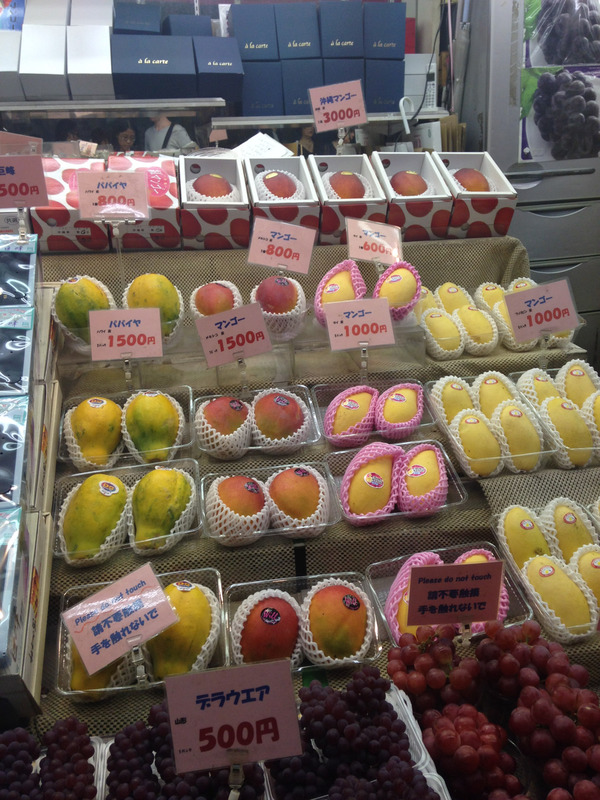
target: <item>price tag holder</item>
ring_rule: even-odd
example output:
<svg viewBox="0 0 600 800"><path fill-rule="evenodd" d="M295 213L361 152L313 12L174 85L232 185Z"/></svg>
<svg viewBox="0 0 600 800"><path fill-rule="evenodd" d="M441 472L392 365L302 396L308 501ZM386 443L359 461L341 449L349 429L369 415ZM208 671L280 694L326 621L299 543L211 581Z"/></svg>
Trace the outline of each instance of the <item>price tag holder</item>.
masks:
<svg viewBox="0 0 600 800"><path fill-rule="evenodd" d="M196 326L208 367L214 367L270 351L272 346L259 303L253 303L217 314L207 316L196 320Z"/></svg>
<svg viewBox="0 0 600 800"><path fill-rule="evenodd" d="M356 80L309 89L309 97L312 107L316 131L320 132L344 127L361 125L368 123L361 82Z"/></svg>
<svg viewBox="0 0 600 800"><path fill-rule="evenodd" d="M62 614L62 618L89 674L93 674L179 620L150 565L146 564L66 610ZM110 494L117 488L109 479L101 485L100 490Z"/></svg>
<svg viewBox="0 0 600 800"><path fill-rule="evenodd" d="M5 131L0 131L0 154L5 155L42 155L42 147L43 141L41 138L12 133Z"/></svg>
<svg viewBox="0 0 600 800"><path fill-rule="evenodd" d="M497 619L501 591L504 573L504 562L500 560L477 563L415 566L411 569L407 621L408 625L429 625L449 623L456 623L460 624Z"/></svg>
<svg viewBox="0 0 600 800"><path fill-rule="evenodd" d="M356 259L383 263L389 266L402 260L402 252L401 231L397 226L360 220L353 218L346 218L347 241L349 257Z"/></svg>
<svg viewBox="0 0 600 800"><path fill-rule="evenodd" d="M105 220L140 219L148 219L147 182L146 172L118 172L114 171L100 172L82 172L78 172L78 187L81 218L96 219L101 218Z"/></svg>
<svg viewBox="0 0 600 800"><path fill-rule="evenodd" d="M168 677L164 679L173 739L176 773L224 767L236 763L247 763L302 754L295 696L289 660L281 660Z"/></svg>
<svg viewBox="0 0 600 800"><path fill-rule="evenodd" d="M89 312L91 355L92 361L103 360L116 360L124 358L148 358L161 357L163 353L163 344L161 327L160 312L159 308L139 308L135 309L123 309L93 310Z"/></svg>
<svg viewBox="0 0 600 800"><path fill-rule="evenodd" d="M568 282L565 278L558 281L542 284L532 288L506 294L505 299L515 338L518 341L527 341L551 332L556 333L575 329L579 323L577 313Z"/></svg>
<svg viewBox="0 0 600 800"><path fill-rule="evenodd" d="M313 229L287 223L268 220L262 217L255 217L247 262L277 269L285 269L303 274L308 273L317 231Z"/></svg>
<svg viewBox="0 0 600 800"><path fill-rule="evenodd" d="M357 348L366 345L370 346L393 345L395 340L389 305L387 298L375 298L371 299L348 301L342 301L324 305L331 350L344 350Z"/></svg>
<svg viewBox="0 0 600 800"><path fill-rule="evenodd" d="M0 156L0 208L23 208L35 206L48 206L49 204L41 156L37 155L17 155L15 156Z"/></svg>

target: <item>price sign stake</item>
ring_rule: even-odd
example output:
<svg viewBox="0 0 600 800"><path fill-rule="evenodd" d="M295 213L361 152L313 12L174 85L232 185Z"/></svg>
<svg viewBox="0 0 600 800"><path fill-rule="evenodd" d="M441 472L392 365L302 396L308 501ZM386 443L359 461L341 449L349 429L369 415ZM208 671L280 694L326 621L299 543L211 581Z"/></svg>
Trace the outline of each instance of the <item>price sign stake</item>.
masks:
<svg viewBox="0 0 600 800"><path fill-rule="evenodd" d="M196 319L196 326L208 367L214 367L270 351L272 346L259 303L253 303L224 312Z"/></svg>
<svg viewBox="0 0 600 800"><path fill-rule="evenodd" d="M0 156L0 208L23 208L35 206L48 206L49 204L41 157L37 155L16 155L14 156Z"/></svg>
<svg viewBox="0 0 600 800"><path fill-rule="evenodd" d="M390 265L402 260L402 254L401 231L397 226L360 220L353 218L346 218L348 250L349 256L355 259L379 262L383 264Z"/></svg>
<svg viewBox="0 0 600 800"><path fill-rule="evenodd" d="M532 288L505 294L505 299L515 338L518 341L527 341L551 332L556 333L575 329L579 323L576 310L567 279L543 284Z"/></svg>
<svg viewBox="0 0 600 800"><path fill-rule="evenodd" d="M314 229L282 222L272 221L262 217L256 217L253 226L253 231L248 254L248 262L278 269L285 269L304 274L308 273L317 231Z"/></svg>
<svg viewBox="0 0 600 800"><path fill-rule="evenodd" d="M331 350L344 350L357 348L362 346L393 345L395 340L389 305L387 298L373 298L360 300L336 302L324 305Z"/></svg>
<svg viewBox="0 0 600 800"><path fill-rule="evenodd" d="M116 360L124 358L150 358L163 356L163 347L160 314L159 308L137 308L135 309L122 309L94 310L89 312L91 351L92 360Z"/></svg>
<svg viewBox="0 0 600 800"><path fill-rule="evenodd" d="M300 754L302 750L294 691L289 660L252 664L226 669L217 669L166 678L165 683L171 725L176 771L180 773L229 766L234 763L247 763Z"/></svg>
<svg viewBox="0 0 600 800"><path fill-rule="evenodd" d="M356 80L309 89L309 97L312 107L316 131L320 132L344 127L361 125L367 123L367 117L362 89L361 80Z"/></svg>
<svg viewBox="0 0 600 800"><path fill-rule="evenodd" d="M146 564L125 576L63 612L62 618L89 674L93 674L176 622L178 618L150 565ZM118 490L113 482L107 479L100 487L100 492L113 493Z"/></svg>
<svg viewBox="0 0 600 800"><path fill-rule="evenodd" d="M82 172L78 172L78 186L81 218L95 219L100 218L107 220L132 219L144 219L148 217L148 206L147 195L148 179L145 172L116 172L112 171L102 172Z"/></svg>

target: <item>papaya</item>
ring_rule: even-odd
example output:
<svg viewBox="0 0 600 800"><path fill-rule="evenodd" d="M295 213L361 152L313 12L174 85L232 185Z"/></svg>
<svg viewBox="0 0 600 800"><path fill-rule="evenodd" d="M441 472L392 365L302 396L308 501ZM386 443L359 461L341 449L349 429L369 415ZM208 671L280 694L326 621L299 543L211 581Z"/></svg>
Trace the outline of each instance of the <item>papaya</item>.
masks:
<svg viewBox="0 0 600 800"><path fill-rule="evenodd" d="M82 339L89 344L90 340L89 321L89 311L94 310L105 310L110 308L110 300L108 295L95 281L85 276L71 277L62 282L57 291L54 300L56 316L63 325L76 336Z"/></svg>
<svg viewBox="0 0 600 800"><path fill-rule="evenodd" d="M127 499L126 486L116 477L108 474L98 473L90 476L81 483L70 499L63 520L63 535L68 555L72 559L90 558L98 553L105 541L119 521Z"/></svg>
<svg viewBox="0 0 600 800"><path fill-rule="evenodd" d="M174 527L187 506L191 496L191 487L184 473L176 469L153 469L136 484L132 496L132 510L135 527L135 542L138 547L151 549L159 547L164 543L164 539Z"/></svg>
<svg viewBox="0 0 600 800"><path fill-rule="evenodd" d="M154 273L146 273L134 279L129 286L126 295L126 305L130 308L159 308L160 313L162 337L168 336L172 333L179 318L181 310L178 292L172 282L163 275Z"/></svg>
<svg viewBox="0 0 600 800"><path fill-rule="evenodd" d="M71 642L70 648L71 662L71 666L70 687L72 691L87 692L90 700L98 700L102 698L102 694L99 690L106 689L110 684L112 678L118 667L118 662L112 662L90 676L75 645Z"/></svg>
<svg viewBox="0 0 600 800"><path fill-rule="evenodd" d="M90 397L78 404L71 413L70 420L72 432L84 458L88 461L99 466L106 465L110 457L121 441L121 422L122 408L112 400L101 397Z"/></svg>
<svg viewBox="0 0 600 800"><path fill-rule="evenodd" d="M135 396L127 405L124 417L124 425L135 447L141 454L144 461L148 463L168 460L170 448L176 444L180 421L177 409L173 401L169 396L159 392L151 391L144 391Z"/></svg>

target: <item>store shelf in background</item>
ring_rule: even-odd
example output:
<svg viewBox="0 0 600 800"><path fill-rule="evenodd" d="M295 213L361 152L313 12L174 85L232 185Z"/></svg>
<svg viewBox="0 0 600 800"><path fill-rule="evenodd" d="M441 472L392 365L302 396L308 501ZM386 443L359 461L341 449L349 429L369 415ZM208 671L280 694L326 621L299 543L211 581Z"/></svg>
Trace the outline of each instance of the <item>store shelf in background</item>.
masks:
<svg viewBox="0 0 600 800"><path fill-rule="evenodd" d="M116 117L140 117L147 118L150 100L144 100L78 101L62 101L7 103L0 103L0 115L6 115L7 119L24 115L34 118L61 118L68 117L79 118L103 116L107 113ZM151 100L152 109L168 112L176 112L178 116L194 116L197 109L204 108L225 107L225 99L218 97L208 98L183 98L179 100Z"/></svg>

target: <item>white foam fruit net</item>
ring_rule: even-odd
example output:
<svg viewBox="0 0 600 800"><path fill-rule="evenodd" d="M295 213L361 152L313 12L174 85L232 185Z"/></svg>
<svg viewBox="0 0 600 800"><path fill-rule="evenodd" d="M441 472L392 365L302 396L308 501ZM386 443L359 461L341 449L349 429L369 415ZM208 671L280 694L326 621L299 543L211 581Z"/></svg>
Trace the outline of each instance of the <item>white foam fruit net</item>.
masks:
<svg viewBox="0 0 600 800"><path fill-rule="evenodd" d="M122 421L122 434L123 440L127 449L137 462L144 464L150 463L153 461L167 461L173 459L179 446L180 446L183 438L185 427L185 419L183 410L179 402L172 396L163 392L157 391L144 390L132 394L127 400L123 408ZM159 450L147 451L142 451L138 450L127 428L126 416L128 407L133 401L137 397L145 394L151 396L162 395L169 400L177 414L179 422L176 437L173 443ZM157 455L164 450L167 450L167 457Z"/></svg>
<svg viewBox="0 0 600 800"><path fill-rule="evenodd" d="M248 616L251 611L258 602L275 598L282 600L290 605L296 613L298 620L298 636L291 657L291 666L295 669L299 667L303 659L303 655L300 637L300 621L302 612L299 604L295 598L287 592L277 589L266 589L254 593L244 599L234 614L230 628L230 638L232 646L232 652L234 663L238 665L245 663L241 647L241 639Z"/></svg>
<svg viewBox="0 0 600 800"><path fill-rule="evenodd" d="M248 410L248 415L242 424L233 432L229 434L223 434L217 431L206 419L204 415L204 410L211 401L207 400L198 406L195 416L195 433L199 448L206 451L212 456L221 460L235 460L246 454L251 443L252 429L250 411L250 405L236 398L237 402L242 403Z"/></svg>
<svg viewBox="0 0 600 800"><path fill-rule="evenodd" d="M282 174L291 180L296 187L294 193L285 197L281 197L273 193L265 186L264 179L267 175L271 174L274 170L266 170L257 174L255 178L255 184L259 200L263 201L267 201L275 203L283 200L288 201L295 201L304 199L306 195L306 191L302 182L293 174L284 170L277 170L278 173Z"/></svg>
<svg viewBox="0 0 600 800"><path fill-rule="evenodd" d="M84 456L80 446L74 434L71 421L72 414L75 409L71 408L66 411L63 420L63 436L69 457L76 468L80 471L103 469L111 469L118 461L125 448L125 444L122 438L115 449L108 455L104 464L97 463L88 459Z"/></svg>
<svg viewBox="0 0 600 800"><path fill-rule="evenodd" d="M495 410L491 421L500 442L502 452L508 469L513 472L530 472L540 469L546 459L544 436L542 425L536 413L521 401L517 399L508 399L499 404ZM512 436L510 444L507 435L507 430L502 423L502 416L505 408L510 408L509 415L514 415L515 419L524 418L531 424L537 436L538 446L530 451L522 446L522 440L520 436Z"/></svg>
<svg viewBox="0 0 600 800"><path fill-rule="evenodd" d="M578 519L585 529L589 538L589 544L600 545L600 541L595 527L586 510L578 503L567 497L556 497L547 503L540 513L540 520L543 527L544 535L549 544L551 553L556 557L568 562L573 554L568 551L564 553L561 541L566 544L567 548L572 548L568 536L560 536L556 522L557 509L562 505L567 509L563 515L563 522L565 526L575 525Z"/></svg>
<svg viewBox="0 0 600 800"><path fill-rule="evenodd" d="M483 342L481 337L469 331L465 325L461 317L458 309L453 312L452 316L464 337L465 347L465 351L472 355L481 356L489 354L497 347L499 339L498 329L496 323L491 314L484 310L475 306L468 307L475 309L489 325L491 331L489 341Z"/></svg>
<svg viewBox="0 0 600 800"><path fill-rule="evenodd" d="M455 416L449 428L457 458L464 472L471 478L490 477L497 475L503 469L504 463L498 427L480 411L476 409L466 409ZM498 442L499 456L484 453L475 453L471 450L466 452L460 432L460 425L464 419L466 424L480 424L487 428ZM471 422L471 419L479 422Z"/></svg>
<svg viewBox="0 0 600 800"><path fill-rule="evenodd" d="M251 408L250 418L251 416L252 443L266 452L273 454L285 454L294 452L304 444L309 436L312 424L311 412L302 399L294 393L282 390L266 389L255 395ZM299 428L288 436L280 439L271 438L263 434L258 425L255 418L255 409L258 401L269 394L279 395L282 399L291 398L297 402L303 414L303 421Z"/></svg>
<svg viewBox="0 0 600 800"><path fill-rule="evenodd" d="M426 350L431 357L437 360L447 360L456 358L460 356L464 349L464 335L462 330L458 326L450 314L440 308L427 310L422 317L420 324L425 333L425 338ZM451 322L456 330L456 337L451 337L437 338L432 331L429 325L436 317L431 315L437 315L445 318ZM455 347L450 346L454 343L454 338L456 338L458 343Z"/></svg>
<svg viewBox="0 0 600 800"><path fill-rule="evenodd" d="M241 293L238 287L230 281L219 279L217 282L231 291L233 295L233 308L237 308L242 305L243 301ZM196 296L198 291L207 284L204 284L195 288L190 296L189 303L190 312L195 319L201 319L205 317L198 309L196 305Z"/></svg>
<svg viewBox="0 0 600 800"><path fill-rule="evenodd" d="M281 313L276 313L268 312L263 310L262 314L265 321L265 325L269 333L270 337L276 341L288 341L296 337L303 326L306 314L306 299L304 291L300 283L296 280L286 276L285 280L293 284L296 288L297 296L295 307L289 311ZM256 296L258 285L251 290L250 299L250 303L257 303Z"/></svg>
<svg viewBox="0 0 600 800"><path fill-rule="evenodd" d="M327 481L317 470L306 464L299 464L292 469L307 472L314 476L319 486L319 492L317 508L310 516L301 519L290 516L279 507L271 495L271 486L276 477L286 470L280 470L269 477L265 483L265 487L271 502L270 526L276 532L290 538L314 538L320 535L328 523L329 517L331 500Z"/></svg>
<svg viewBox="0 0 600 800"><path fill-rule="evenodd" d="M56 291L52 297L51 308L51 314L56 324L72 347L74 351L84 354L89 354L91 351L91 345L75 332L69 329L58 317L55 304L56 296ZM97 279L88 275L77 275L62 282L85 279L90 281L98 287L106 296L108 301L109 309L116 309L117 305L111 292L106 285Z"/></svg>
<svg viewBox="0 0 600 800"><path fill-rule="evenodd" d="M270 504L264 485L258 479L248 478L257 484L265 496L265 502L263 508L258 512L249 516L240 515L231 509L221 500L218 490L219 486L227 476L220 476L211 483L206 496L205 505L205 513L210 529L207 533L221 544L228 546L242 546L256 541L268 531L270 522Z"/></svg>

